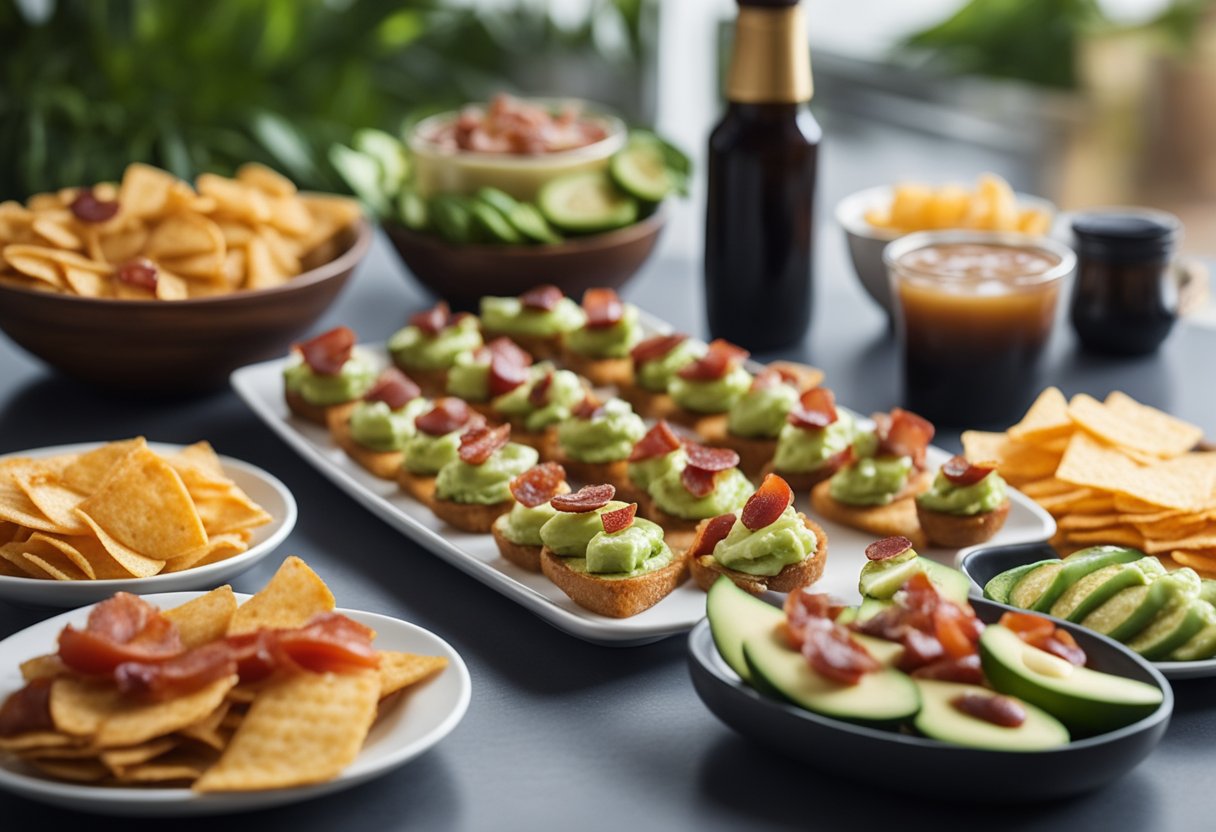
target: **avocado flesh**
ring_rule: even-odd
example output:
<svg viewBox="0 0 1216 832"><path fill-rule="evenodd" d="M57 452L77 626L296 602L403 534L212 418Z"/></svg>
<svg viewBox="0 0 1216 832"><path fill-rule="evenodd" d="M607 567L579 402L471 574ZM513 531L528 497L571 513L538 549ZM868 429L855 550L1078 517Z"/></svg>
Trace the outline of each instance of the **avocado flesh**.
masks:
<svg viewBox="0 0 1216 832"><path fill-rule="evenodd" d="M1056 617L1075 622L1079 622L1121 590L1146 584L1148 580L1142 571L1129 564L1112 564L1087 575L1069 587L1051 607L1050 614Z"/></svg>
<svg viewBox="0 0 1216 832"><path fill-rule="evenodd" d="M1087 549L1076 553L1061 561L1058 569L1050 569L1046 566L1027 576L1025 581L1033 578L1024 590L1021 582L1016 586L1011 597L1025 598L1032 590L1041 588L1034 600L1027 604L1019 603L1015 605L1041 612L1048 612L1068 589L1083 578L1107 566L1132 562L1144 558L1144 553L1127 547L1103 546Z"/></svg>
<svg viewBox="0 0 1216 832"><path fill-rule="evenodd" d="M860 645L877 661L885 667L894 667L903 656L905 650L902 644L858 633L851 633L851 637Z"/></svg>
<svg viewBox="0 0 1216 832"><path fill-rule="evenodd" d="M746 682L750 682L750 671L743 653L743 644L746 639L774 632L784 619L783 611L753 596L736 586L730 579L723 576L717 579L707 594L707 615L713 640L724 661Z"/></svg>
<svg viewBox="0 0 1216 832"><path fill-rule="evenodd" d="M864 598L857 609L856 618L857 622L863 622L882 612L886 609L894 605L894 601L874 598Z"/></svg>
<svg viewBox="0 0 1216 832"><path fill-rule="evenodd" d="M1045 564L1057 562L1054 560L1049 560L1023 565L1000 573L988 581L983 588L983 596L998 603L1006 604L1010 603L1010 594L1018 582L1030 572Z"/></svg>
<svg viewBox="0 0 1216 832"><path fill-rule="evenodd" d="M983 671L995 690L1020 698L1043 709L1074 731L1093 734L1116 729L1139 720L1154 712L1163 700L1162 691L1156 687L1134 680L1094 671L1084 667L1072 667L1065 676L1050 675L1029 665L1026 657L1041 664L1059 664L1063 661L1023 642L1014 632L1000 625L986 627L980 639L980 654Z"/></svg>
<svg viewBox="0 0 1216 832"><path fill-rule="evenodd" d="M1184 644L1176 649L1166 658L1170 661L1196 661L1209 659L1216 655L1216 608L1202 598L1199 602L1201 615L1204 619L1204 626Z"/></svg>
<svg viewBox="0 0 1216 832"><path fill-rule="evenodd" d="M1062 561L1048 562L1029 572L1014 586L1010 593L1008 603L1014 606L1024 609L1033 609L1048 588L1054 584L1063 567Z"/></svg>
<svg viewBox="0 0 1216 832"><path fill-rule="evenodd" d="M859 589L864 598L884 600L890 599L911 578L920 571L927 575L942 596L958 604L966 603L970 588L970 581L963 573L927 558L917 555L913 552L909 557L901 556L887 561L869 562L862 567L859 583Z"/></svg>
<svg viewBox="0 0 1216 832"><path fill-rule="evenodd" d="M921 694L922 706L914 721L917 731L928 737L952 744L993 750L1016 751L1036 751L1066 745L1070 739L1067 729L1056 719L1041 709L1026 702L1021 703L1026 712L1026 720L1018 727L1003 727L958 710L951 701L967 693L991 696L992 691L980 686L942 681L916 679L916 684Z"/></svg>
<svg viewBox="0 0 1216 832"><path fill-rule="evenodd" d="M957 604L967 603L971 587L971 581L964 573L920 555L918 562L925 573L936 586L943 597Z"/></svg>
<svg viewBox="0 0 1216 832"><path fill-rule="evenodd" d="M1169 585L1160 580L1147 585L1132 587L1122 590L1079 622L1086 627L1121 642L1129 641L1147 627L1169 600L1172 593Z"/></svg>
<svg viewBox="0 0 1216 832"><path fill-rule="evenodd" d="M894 669L887 669L863 675L857 685L845 685L827 678L813 671L803 655L788 648L775 632L746 639L743 646L744 655L750 668L752 677L798 706L821 715L864 724L883 725L897 723L913 716L920 709L920 697L916 686L910 677Z"/></svg>
<svg viewBox="0 0 1216 832"><path fill-rule="evenodd" d="M1151 661L1161 660L1190 640L1205 624L1203 607L1206 603L1193 598L1180 596L1172 600L1140 634L1127 643L1128 647Z"/></svg>
<svg viewBox="0 0 1216 832"><path fill-rule="evenodd" d="M1143 572L1150 581L1168 574L1169 573L1156 557L1146 557L1132 563L1131 565Z"/></svg>

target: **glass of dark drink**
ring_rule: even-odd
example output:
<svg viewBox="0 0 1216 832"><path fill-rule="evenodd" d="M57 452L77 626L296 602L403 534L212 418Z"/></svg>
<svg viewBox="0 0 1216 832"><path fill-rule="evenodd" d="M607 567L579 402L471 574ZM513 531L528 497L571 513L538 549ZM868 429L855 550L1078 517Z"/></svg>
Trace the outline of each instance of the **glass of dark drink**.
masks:
<svg viewBox="0 0 1216 832"><path fill-rule="evenodd" d="M896 303L896 326L902 357L905 406L940 425L958 427L1003 427L1023 413L1039 390L1042 356L1056 318L1056 311L1064 281L1074 270L1076 259L1070 248L1049 239L1004 232L934 231L908 235L887 245L884 254Z"/></svg>

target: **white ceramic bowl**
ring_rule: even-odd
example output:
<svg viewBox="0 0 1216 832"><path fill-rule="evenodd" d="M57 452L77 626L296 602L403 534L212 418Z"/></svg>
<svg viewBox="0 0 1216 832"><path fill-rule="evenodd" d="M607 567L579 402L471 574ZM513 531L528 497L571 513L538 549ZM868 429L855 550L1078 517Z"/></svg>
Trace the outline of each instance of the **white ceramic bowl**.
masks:
<svg viewBox="0 0 1216 832"><path fill-rule="evenodd" d="M845 232L849 253L856 273L864 289L890 316L894 313L888 275L883 259L883 251L888 243L902 236L902 232L873 227L865 220L865 214L872 209L887 207L891 204L894 188L888 185L866 188L839 201L835 213L836 219ZM1056 207L1049 201L1032 195L1016 193L1019 208L1035 208L1055 217Z"/></svg>
<svg viewBox="0 0 1216 832"><path fill-rule="evenodd" d="M64 608L96 603L118 592L141 594L189 590L210 589L225 583L254 566L278 547L293 529L297 519L297 505L291 493L281 481L262 469L232 458L220 456L223 472L274 518L270 523L253 530L249 549L243 553L216 563L182 571L139 578L108 580L60 581L19 577L0 576L0 601ZM38 458L91 450L101 443L81 443L20 452L8 455ZM181 446L149 442L149 447L158 453L170 453L181 450Z"/></svg>

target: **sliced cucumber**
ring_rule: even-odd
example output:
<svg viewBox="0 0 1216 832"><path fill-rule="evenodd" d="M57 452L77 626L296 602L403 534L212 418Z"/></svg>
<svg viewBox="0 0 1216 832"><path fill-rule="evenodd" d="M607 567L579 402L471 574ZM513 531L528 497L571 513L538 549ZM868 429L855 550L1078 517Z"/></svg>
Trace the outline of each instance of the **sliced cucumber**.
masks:
<svg viewBox="0 0 1216 832"><path fill-rule="evenodd" d="M330 161L334 168L359 199L365 203L375 216L387 216L391 208L382 186L382 174L380 165L373 157L343 145L336 144L330 147L328 154Z"/></svg>
<svg viewBox="0 0 1216 832"><path fill-rule="evenodd" d="M398 220L409 229L416 231L422 231L427 229L429 225L429 220L427 204L414 190L407 188L400 193L398 200Z"/></svg>
<svg viewBox="0 0 1216 832"><path fill-rule="evenodd" d="M546 220L559 228L573 233L595 233L626 226L635 222L638 216L638 204L636 200L619 190L605 173L598 171L585 171L565 175L551 180L539 192L538 205Z"/></svg>
<svg viewBox="0 0 1216 832"><path fill-rule="evenodd" d="M638 199L648 202L659 202L674 190L674 180L667 166L662 146L656 141L636 136L625 147L613 156L610 163L610 171L614 181L622 190Z"/></svg>
<svg viewBox="0 0 1216 832"><path fill-rule="evenodd" d="M561 242L562 238L546 220L544 216L536 206L530 203L518 203L507 216L508 221L524 236L533 241L546 244L552 244Z"/></svg>
<svg viewBox="0 0 1216 832"><path fill-rule="evenodd" d="M474 235L473 217L466 203L462 198L450 196L440 196L431 200L428 210L432 225L442 238L451 243L462 244L472 242Z"/></svg>
<svg viewBox="0 0 1216 832"><path fill-rule="evenodd" d="M473 217L479 237L493 243L518 244L524 241L523 237L507 220L501 212L489 204L478 199L469 200L468 207Z"/></svg>
<svg viewBox="0 0 1216 832"><path fill-rule="evenodd" d="M382 192L389 195L397 193L405 182L409 171L409 161L403 143L387 132L370 128L357 131L353 138L354 149L374 159L380 168Z"/></svg>
<svg viewBox="0 0 1216 832"><path fill-rule="evenodd" d="M499 189L487 186L479 189L475 194L476 198L496 209L506 217L520 204L514 197Z"/></svg>

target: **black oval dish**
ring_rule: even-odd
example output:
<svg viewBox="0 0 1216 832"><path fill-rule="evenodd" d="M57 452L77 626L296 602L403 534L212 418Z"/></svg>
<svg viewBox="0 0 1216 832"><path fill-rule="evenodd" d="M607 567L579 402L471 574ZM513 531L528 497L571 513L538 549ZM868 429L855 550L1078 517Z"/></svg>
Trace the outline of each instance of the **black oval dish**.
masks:
<svg viewBox="0 0 1216 832"><path fill-rule="evenodd" d="M1173 695L1168 682L1151 665L1113 641L1073 625L1064 624L1088 655L1090 667L1152 684L1164 692L1163 704L1151 715L1122 729L1072 742L1063 748L1034 752L992 751L951 745L921 737L869 728L821 716L759 693L741 681L717 653L707 621L702 621L689 635L689 663L694 688L712 713L740 734L827 773L872 782L877 760L884 770L900 771L899 777L885 779L884 788L944 798L959 794L965 800L1011 802L1052 799L1093 790L1129 772L1151 752L1166 731L1173 706ZM972 599L977 614L988 623L997 620L1006 608L986 601Z"/></svg>
<svg viewBox="0 0 1216 832"><path fill-rule="evenodd" d="M1059 557L1058 552L1046 542L995 546L981 546L970 550L962 557L957 565L980 590L994 577L1004 571L1026 564ZM1153 666L1168 679L1175 681L1184 679L1216 677L1216 659L1187 662L1153 662ZM1007 605L1006 609L1017 609Z"/></svg>

